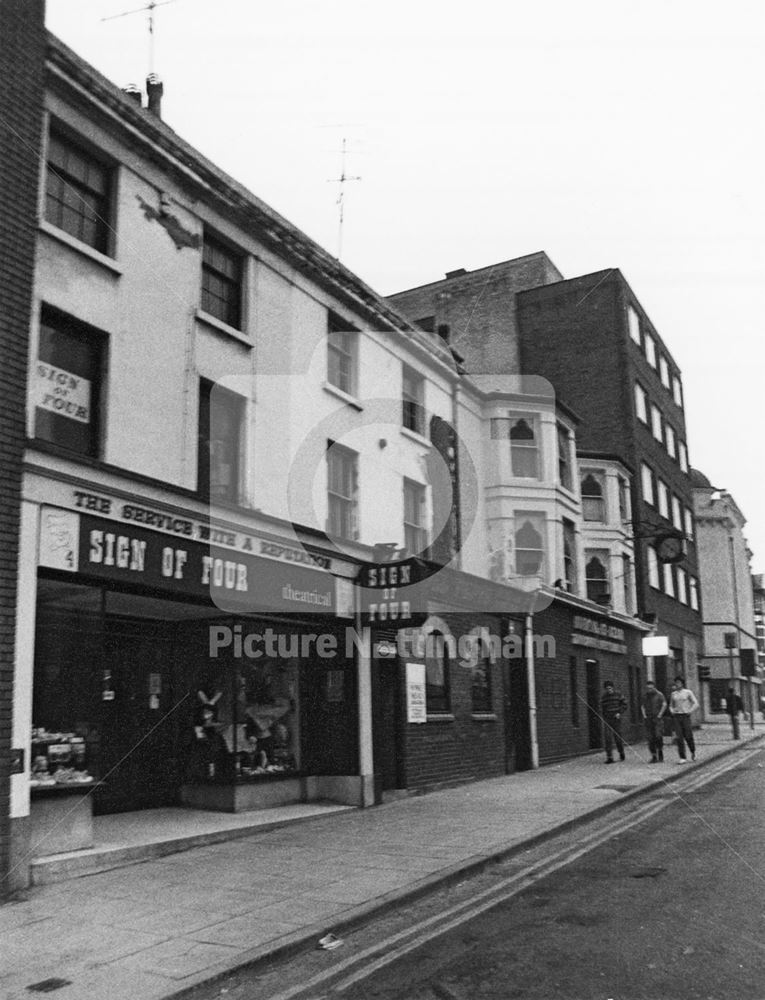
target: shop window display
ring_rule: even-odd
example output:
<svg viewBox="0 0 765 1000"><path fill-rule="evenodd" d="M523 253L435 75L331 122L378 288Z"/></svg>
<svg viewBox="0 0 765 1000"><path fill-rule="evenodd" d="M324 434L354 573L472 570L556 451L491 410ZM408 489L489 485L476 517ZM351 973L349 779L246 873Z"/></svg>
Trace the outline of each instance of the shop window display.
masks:
<svg viewBox="0 0 765 1000"><path fill-rule="evenodd" d="M195 695L196 703L190 759L191 777L197 781L248 781L294 773L299 771L298 661L275 659L265 659L255 664L238 665L215 675L209 672L199 680Z"/></svg>

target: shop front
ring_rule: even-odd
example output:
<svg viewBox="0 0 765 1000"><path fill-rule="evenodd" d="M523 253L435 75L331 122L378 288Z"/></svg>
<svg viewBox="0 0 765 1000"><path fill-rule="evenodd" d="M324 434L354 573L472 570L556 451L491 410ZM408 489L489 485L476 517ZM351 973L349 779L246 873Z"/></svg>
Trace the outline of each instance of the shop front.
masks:
<svg viewBox="0 0 765 1000"><path fill-rule="evenodd" d="M181 805L235 811L321 797L353 802L358 790L358 716L355 650L346 637L353 591L329 571L329 559L269 539L247 536L247 545L232 532L217 545L197 538L193 519L172 534L87 513L45 505L40 508L32 716L31 777L32 814L36 801L86 790L97 814ZM114 509L124 516L125 504Z"/></svg>

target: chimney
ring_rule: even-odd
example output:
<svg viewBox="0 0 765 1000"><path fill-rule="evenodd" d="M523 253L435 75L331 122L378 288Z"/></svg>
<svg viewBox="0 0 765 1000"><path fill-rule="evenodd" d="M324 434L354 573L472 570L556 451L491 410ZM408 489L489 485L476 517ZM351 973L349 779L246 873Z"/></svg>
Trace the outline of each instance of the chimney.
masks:
<svg viewBox="0 0 765 1000"><path fill-rule="evenodd" d="M466 268L462 267L445 273L445 278L448 280L467 274Z"/></svg>
<svg viewBox="0 0 765 1000"><path fill-rule="evenodd" d="M124 94L133 100L137 104L141 107L142 101L142 96L140 90L136 84L131 83L122 88Z"/></svg>
<svg viewBox="0 0 765 1000"><path fill-rule="evenodd" d="M163 85L161 80L157 74L152 73L147 77L146 84L148 103L148 111L161 119L161 101L163 94Z"/></svg>

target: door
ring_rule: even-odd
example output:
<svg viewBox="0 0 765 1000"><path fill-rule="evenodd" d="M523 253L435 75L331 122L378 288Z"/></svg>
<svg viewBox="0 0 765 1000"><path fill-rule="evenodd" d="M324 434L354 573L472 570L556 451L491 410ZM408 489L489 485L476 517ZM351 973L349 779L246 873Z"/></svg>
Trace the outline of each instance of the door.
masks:
<svg viewBox="0 0 765 1000"><path fill-rule="evenodd" d="M508 773L518 770L530 769L532 765L531 742L529 719L529 707L528 686L526 665L524 660L510 660L508 666L508 686L506 690L506 766Z"/></svg>
<svg viewBox="0 0 765 1000"><path fill-rule="evenodd" d="M320 775L349 775L358 773L358 721L355 670L347 665L328 667L318 663L311 663L301 673L301 758L300 769L306 773Z"/></svg>
<svg viewBox="0 0 765 1000"><path fill-rule="evenodd" d="M405 786L403 762L400 751L400 738L401 696L399 678L399 662L397 658L373 660L374 697L373 706L373 738L374 770L380 791L387 791Z"/></svg>
<svg viewBox="0 0 765 1000"><path fill-rule="evenodd" d="M589 743L589 749L598 749L603 746L602 727L600 713L600 673L598 661L589 658L586 662L586 688L588 711Z"/></svg>
<svg viewBox="0 0 765 1000"><path fill-rule="evenodd" d="M96 797L96 813L109 813L176 805L181 782L177 712L172 711L174 706L173 641L161 623L147 622L112 621L108 621L105 643L99 755L100 759L99 778L104 782Z"/></svg>

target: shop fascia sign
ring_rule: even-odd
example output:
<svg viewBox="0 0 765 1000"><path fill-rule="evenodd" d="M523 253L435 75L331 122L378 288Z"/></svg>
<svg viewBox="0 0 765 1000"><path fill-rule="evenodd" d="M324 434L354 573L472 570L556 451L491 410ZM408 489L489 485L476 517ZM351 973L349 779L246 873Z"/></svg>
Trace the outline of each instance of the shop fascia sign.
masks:
<svg viewBox="0 0 765 1000"><path fill-rule="evenodd" d="M252 554L264 558L299 564L326 571L331 570L331 557L310 552L299 546L290 545L264 538L256 534L228 529L195 518L169 513L140 501L127 502L97 493L74 489L72 496L72 507L82 512L112 519L124 523L221 547Z"/></svg>
<svg viewBox="0 0 765 1000"><path fill-rule="evenodd" d="M572 644L618 653L626 653L627 649L624 629L612 625L606 622L584 616L576 615L573 620Z"/></svg>
<svg viewBox="0 0 765 1000"><path fill-rule="evenodd" d="M246 552L232 552L204 542L175 537L138 527L123 528L108 520L53 507L43 507L41 512L39 563L44 567L80 574L111 582L136 584L187 596L211 599L222 610L237 613L254 613L286 609L293 612L348 615L338 584L346 583L316 568L264 559Z"/></svg>

